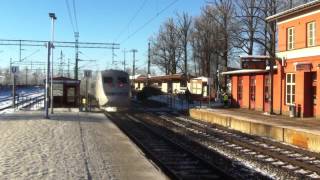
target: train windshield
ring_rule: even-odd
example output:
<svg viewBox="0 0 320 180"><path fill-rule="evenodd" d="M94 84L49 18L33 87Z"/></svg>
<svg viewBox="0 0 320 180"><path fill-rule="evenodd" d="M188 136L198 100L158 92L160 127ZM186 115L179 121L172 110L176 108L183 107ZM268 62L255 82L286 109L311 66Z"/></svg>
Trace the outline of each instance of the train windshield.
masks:
<svg viewBox="0 0 320 180"><path fill-rule="evenodd" d="M127 78L125 77L118 77L118 85L121 87L128 83Z"/></svg>
<svg viewBox="0 0 320 180"><path fill-rule="evenodd" d="M103 82L106 84L112 84L113 82L113 78L111 77L104 77Z"/></svg>
<svg viewBox="0 0 320 180"><path fill-rule="evenodd" d="M118 83L120 83L124 84L128 83L127 80L127 78L125 77L118 77Z"/></svg>

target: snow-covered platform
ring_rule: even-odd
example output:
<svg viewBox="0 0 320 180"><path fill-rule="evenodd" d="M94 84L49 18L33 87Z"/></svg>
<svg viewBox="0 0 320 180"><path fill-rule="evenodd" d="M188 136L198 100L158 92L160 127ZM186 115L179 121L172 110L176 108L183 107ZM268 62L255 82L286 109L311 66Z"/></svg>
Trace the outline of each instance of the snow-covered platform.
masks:
<svg viewBox="0 0 320 180"><path fill-rule="evenodd" d="M59 110L49 119L44 119L43 112L36 111L30 112L20 112L12 114L0 115L0 177L4 179L137 179L141 180L146 179L167 179L143 154L118 128L101 113L88 113L73 111L63 111Z"/></svg>

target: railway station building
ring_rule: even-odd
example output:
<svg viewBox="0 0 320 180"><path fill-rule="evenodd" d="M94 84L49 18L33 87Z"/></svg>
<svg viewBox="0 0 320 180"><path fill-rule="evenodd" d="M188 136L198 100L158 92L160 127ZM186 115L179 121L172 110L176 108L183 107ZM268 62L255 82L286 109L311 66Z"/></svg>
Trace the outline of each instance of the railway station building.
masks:
<svg viewBox="0 0 320 180"><path fill-rule="evenodd" d="M78 107L79 105L80 91L80 80L73 79L65 77L54 77L53 80L53 101L54 107L69 107L67 108L74 107Z"/></svg>
<svg viewBox="0 0 320 180"><path fill-rule="evenodd" d="M275 63L273 69L273 76L270 75L270 67L267 62L269 57L265 56L248 56L241 59L241 70L224 72L223 74L229 76L231 80L231 95L233 104L241 108L245 108L260 111L269 112L270 106L270 89L271 87L270 78L273 77L273 108L275 113L280 114L288 115L290 106L296 111L295 115L299 117L315 117L320 118L320 25L320 1L316 0L285 11L269 17L266 19L271 23L276 23L277 27L277 49Z"/></svg>

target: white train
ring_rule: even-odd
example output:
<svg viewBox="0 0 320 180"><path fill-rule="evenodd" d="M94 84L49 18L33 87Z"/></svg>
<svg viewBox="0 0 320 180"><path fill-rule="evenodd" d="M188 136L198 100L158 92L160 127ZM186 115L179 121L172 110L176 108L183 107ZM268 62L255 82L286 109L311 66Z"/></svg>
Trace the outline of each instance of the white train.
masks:
<svg viewBox="0 0 320 180"><path fill-rule="evenodd" d="M118 70L106 70L102 71L100 71L97 75L96 80L92 86L91 87L90 93L96 98L99 104L100 108L101 108L107 111L117 111L119 110L128 108L130 104L131 92L129 77L128 73Z"/></svg>

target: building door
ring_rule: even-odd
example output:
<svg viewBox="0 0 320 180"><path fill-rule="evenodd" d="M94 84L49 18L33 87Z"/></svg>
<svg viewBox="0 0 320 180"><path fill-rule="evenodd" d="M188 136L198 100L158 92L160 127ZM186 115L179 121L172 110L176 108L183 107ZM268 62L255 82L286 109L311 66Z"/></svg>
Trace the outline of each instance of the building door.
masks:
<svg viewBox="0 0 320 180"><path fill-rule="evenodd" d="M256 80L255 76L250 76L250 83L249 96L250 100L249 98L250 103L249 108L254 110L255 109L256 89Z"/></svg>
<svg viewBox="0 0 320 180"><path fill-rule="evenodd" d="M270 94L269 96L270 90L270 80L269 75L265 75L264 78L264 112L269 112L270 110Z"/></svg>
<svg viewBox="0 0 320 180"><path fill-rule="evenodd" d="M65 105L67 107L75 107L76 105L77 98L76 95L76 91L75 87L66 87Z"/></svg>
<svg viewBox="0 0 320 180"><path fill-rule="evenodd" d="M305 75L304 84L304 90L305 88L304 97L304 102L303 117L310 117L314 116L315 107L316 103L316 76L317 76L316 72L305 72L304 75Z"/></svg>
<svg viewBox="0 0 320 180"><path fill-rule="evenodd" d="M315 116L316 114L316 109L317 95L316 91L317 93L317 72L312 72L311 77L312 75L312 101L313 109L312 116Z"/></svg>
<svg viewBox="0 0 320 180"><path fill-rule="evenodd" d="M242 108L242 98L243 94L242 96L243 84L243 80L241 76L238 76L237 87L237 102L240 108L241 106Z"/></svg>

